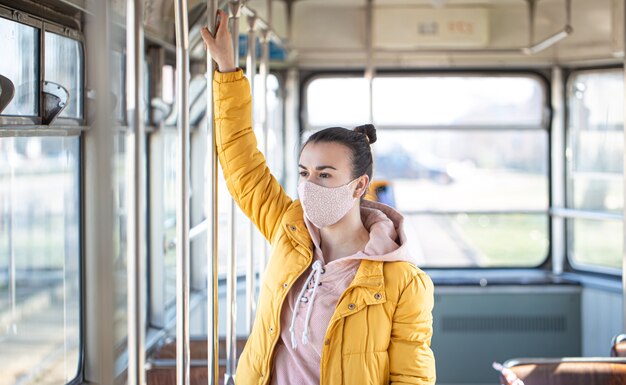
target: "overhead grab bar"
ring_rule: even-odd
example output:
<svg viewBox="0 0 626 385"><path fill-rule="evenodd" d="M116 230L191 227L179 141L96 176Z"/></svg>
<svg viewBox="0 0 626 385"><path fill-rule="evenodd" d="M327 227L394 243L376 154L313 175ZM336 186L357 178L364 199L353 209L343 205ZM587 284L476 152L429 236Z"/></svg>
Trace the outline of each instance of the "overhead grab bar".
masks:
<svg viewBox="0 0 626 385"><path fill-rule="evenodd" d="M15 87L12 81L8 78L0 74L0 113L6 108L13 98L15 94Z"/></svg>

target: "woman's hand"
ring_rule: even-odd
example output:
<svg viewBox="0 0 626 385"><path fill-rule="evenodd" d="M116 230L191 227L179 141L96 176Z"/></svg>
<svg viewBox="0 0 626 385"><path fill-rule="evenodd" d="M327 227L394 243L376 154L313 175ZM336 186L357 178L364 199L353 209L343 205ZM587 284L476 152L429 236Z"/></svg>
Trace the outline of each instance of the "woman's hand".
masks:
<svg viewBox="0 0 626 385"><path fill-rule="evenodd" d="M216 61L220 72L232 72L237 70L236 65L234 62L234 51L231 34L228 29L228 17L227 13L221 10L217 10L217 15L216 30L215 37L210 33L207 27L203 27L201 30L202 37L209 51L209 55Z"/></svg>

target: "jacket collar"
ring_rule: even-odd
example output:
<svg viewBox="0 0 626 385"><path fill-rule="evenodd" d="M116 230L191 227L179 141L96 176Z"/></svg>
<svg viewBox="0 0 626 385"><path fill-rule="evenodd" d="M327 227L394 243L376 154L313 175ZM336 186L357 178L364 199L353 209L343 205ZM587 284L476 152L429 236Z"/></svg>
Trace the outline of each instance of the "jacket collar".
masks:
<svg viewBox="0 0 626 385"><path fill-rule="evenodd" d="M282 222L288 237L300 245L311 251L311 257L313 250L313 242L309 234L304 221L304 215L302 207L299 200L295 200L285 213L283 217Z"/></svg>
<svg viewBox="0 0 626 385"><path fill-rule="evenodd" d="M374 296L365 296L366 303L371 304L385 302L385 289L383 269L384 262L363 259L349 288L362 287L372 292L380 293L382 297L376 300ZM307 259L307 264L311 264L313 249L313 243L305 223L303 210L299 200L295 200L285 213L282 222L288 237L304 248L310 251L310 258Z"/></svg>

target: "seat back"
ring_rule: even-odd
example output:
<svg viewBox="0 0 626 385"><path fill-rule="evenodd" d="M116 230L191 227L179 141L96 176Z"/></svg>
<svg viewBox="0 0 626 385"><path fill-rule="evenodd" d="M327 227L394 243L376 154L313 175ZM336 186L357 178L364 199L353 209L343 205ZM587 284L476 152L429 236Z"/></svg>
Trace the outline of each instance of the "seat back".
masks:
<svg viewBox="0 0 626 385"><path fill-rule="evenodd" d="M510 361L504 364L510 369L527 385L626 385L626 359L616 358L564 358L562 359L534 359ZM501 383L506 384L505 378L501 378Z"/></svg>

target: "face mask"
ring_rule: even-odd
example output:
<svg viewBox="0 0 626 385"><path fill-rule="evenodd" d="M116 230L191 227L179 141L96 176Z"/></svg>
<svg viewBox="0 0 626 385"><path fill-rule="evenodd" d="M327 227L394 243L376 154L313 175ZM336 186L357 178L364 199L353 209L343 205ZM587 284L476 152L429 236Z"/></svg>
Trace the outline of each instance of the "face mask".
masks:
<svg viewBox="0 0 626 385"><path fill-rule="evenodd" d="M298 187L298 194L302 204L305 216L317 227L320 228L332 225L336 223L345 216L358 198L353 197L353 190L349 187L356 179L347 184L339 187L331 188L318 185L308 181L301 182Z"/></svg>

